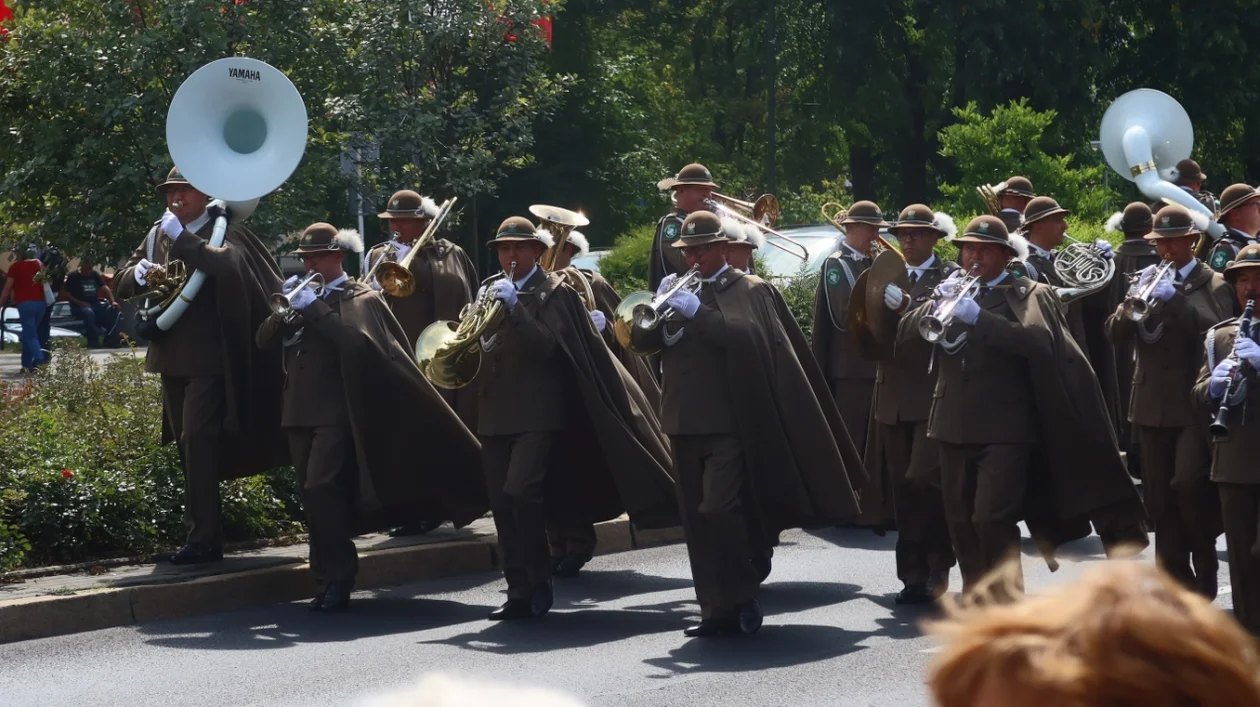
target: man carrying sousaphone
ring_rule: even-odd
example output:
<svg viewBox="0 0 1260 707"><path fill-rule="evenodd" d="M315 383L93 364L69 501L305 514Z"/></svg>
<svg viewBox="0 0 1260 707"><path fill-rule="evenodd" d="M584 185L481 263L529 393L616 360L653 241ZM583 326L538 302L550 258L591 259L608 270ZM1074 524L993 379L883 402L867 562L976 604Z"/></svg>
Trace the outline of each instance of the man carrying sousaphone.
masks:
<svg viewBox="0 0 1260 707"><path fill-rule="evenodd" d="M1142 271L1131 298L1118 306L1107 322L1107 334L1115 346L1132 345L1137 353L1129 420L1136 428L1144 463L1143 488L1146 506L1155 527L1155 553L1161 567L1188 588L1214 600L1217 593L1216 537L1221 533L1219 497L1209 481L1210 453L1206 430L1191 395L1202 365L1203 332L1235 313L1234 294L1222 276L1201 263L1192 253L1202 233L1194 226L1188 211L1178 204L1160 209L1146 238L1155 244L1165 265L1149 265Z"/></svg>
<svg viewBox="0 0 1260 707"><path fill-rule="evenodd" d="M899 604L928 603L948 591L950 569L956 564L942 498L939 443L926 435L933 396L932 345L917 336L883 347L883 357L878 363L874 410L874 443L866 448L865 466L871 473L890 479L898 534L895 552L897 574L904 587L894 600ZM881 341L896 342L898 322L903 314L925 303L943 279L959 269L954 263L939 259L933 249L942 237L952 237L957 230L950 216L935 212L924 204L913 204L903 209L889 232L898 242L903 259L908 290L891 281L884 287L881 304L890 314L877 323L885 329L878 334Z"/></svg>
<svg viewBox="0 0 1260 707"><path fill-rule="evenodd" d="M256 341L261 350L283 345L286 374L282 419L298 478L310 537L311 570L321 588L309 608L336 613L348 609L358 566L353 536L421 515L451 518L459 528L483 516L489 505L483 476L478 472L480 449L475 438L416 367L407 335L380 296L367 286L349 279L342 266L346 253L363 251L362 238L353 230L339 231L328 223L315 223L304 230L295 253L303 259L307 273L318 273L323 284L293 292L298 275L284 284L291 310L272 313L257 330Z"/></svg>
<svg viewBox="0 0 1260 707"><path fill-rule="evenodd" d="M680 276L686 273L688 269L679 251L671 247L678 239L682 223L690 213L707 209L705 202L718 187L708 169L702 164L693 163L682 168L675 176L661 180L657 185L659 189L671 192L674 203L671 211L658 221L650 256L648 285L653 290L657 290L662 279L670 274Z"/></svg>
<svg viewBox="0 0 1260 707"><path fill-rule="evenodd" d="M989 571L1019 554L1020 533L1017 523L1024 519L1049 562L1055 546L1088 535L1093 521L1110 555L1120 546L1141 548L1147 545L1142 504L1123 466L1095 376L1066 328L1057 296L1050 288L1007 271L1011 259L1021 254L1001 220L991 215L974 218L953 242L962 246L964 268L943 281L932 299L907 313L900 321L897 341L909 343L916 337L935 338L934 367L936 375L927 435L940 443L942 486L946 517L967 592Z"/></svg>
<svg viewBox="0 0 1260 707"><path fill-rule="evenodd" d="M538 230L527 218L511 217L502 223L488 246L495 249L505 276L488 279L481 293L502 303L506 316L481 335L482 364L476 380L478 387L478 435L482 443L482 457L508 590L508 601L489 615L493 621L542 616L553 603L552 572L546 529L548 521L563 527L612 519L626 511L637 528L676 527L679 517L667 443L642 393L600 337L577 292L564 283L559 273L547 273L536 263L552 242L547 232Z"/></svg>
<svg viewBox="0 0 1260 707"><path fill-rule="evenodd" d="M471 299L478 282L477 270L461 246L435 235L424 243L417 243L433 219L439 215L439 207L431 198L423 197L415 191L406 189L395 192L389 199L386 210L377 215L391 228L392 240L369 249L364 261L365 284L380 292L382 286L378 278L366 276L386 258L397 263L412 255L408 266L415 288L409 293L382 291L384 299L403 328L412 348L423 330L435 321L457 319L461 310ZM476 403L470 391L439 390L440 394L470 429L475 429ZM439 526L443 518L412 519L390 532L393 537L426 534ZM419 253L411 254L413 247L420 247Z"/></svg>
<svg viewBox="0 0 1260 707"><path fill-rule="evenodd" d="M701 278L699 294L681 288L668 299L669 312L654 327L635 326L630 335L637 350L661 350L663 373L662 427L670 436L692 573L701 610L701 622L684 630L688 637L752 634L760 628L763 614L756 595L766 568L755 565L757 557L780 531L794 527L821 528L854 517L859 509L853 488L865 484L865 472L802 333L777 290L760 279L730 268L725 257L726 237L719 217L706 211L688 215L676 245ZM661 282L660 293L673 289L674 277Z"/></svg>
<svg viewBox="0 0 1260 707"><path fill-rule="evenodd" d="M267 298L281 287L280 269L262 243L246 227L230 221L221 248L208 244L217 214L208 211L209 197L192 186L175 166L158 189L168 204L159 224L154 226L114 279L117 296L126 300L144 294L153 279L176 259L207 276L199 292L171 328L149 342L145 371L161 375L163 402L163 443L177 442L184 474L186 543L170 560L177 565L221 560L223 541L219 481L258 474L290 463L280 423L280 397L284 379L279 346L261 350L254 346L253 334L270 312Z"/></svg>

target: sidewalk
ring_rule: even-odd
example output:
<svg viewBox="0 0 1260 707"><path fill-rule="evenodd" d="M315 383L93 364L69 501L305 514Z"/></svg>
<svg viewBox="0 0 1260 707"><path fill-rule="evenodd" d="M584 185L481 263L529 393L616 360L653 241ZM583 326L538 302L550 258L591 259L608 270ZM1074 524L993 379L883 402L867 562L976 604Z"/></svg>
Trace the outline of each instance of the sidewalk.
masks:
<svg viewBox="0 0 1260 707"><path fill-rule="evenodd" d="M110 566L110 562L85 570L26 579L17 583L0 584L0 643L73 633L303 599L314 595L315 586L306 563L308 545L304 543L229 553L221 562L181 567L164 562ZM447 525L421 537L394 538L378 533L356 538L361 564L355 589L371 589L448 576L496 570L499 564L493 520L485 517L458 531ZM681 527L659 531L635 531L625 516L596 525L599 555L683 540Z"/></svg>
<svg viewBox="0 0 1260 707"><path fill-rule="evenodd" d="M22 380L20 349L11 344L6 346L4 352L0 353L0 380ZM138 347L133 350L127 347L115 349L95 349L88 352L91 357L98 365L105 363L111 355L129 356L133 355L143 360L147 352L147 347Z"/></svg>

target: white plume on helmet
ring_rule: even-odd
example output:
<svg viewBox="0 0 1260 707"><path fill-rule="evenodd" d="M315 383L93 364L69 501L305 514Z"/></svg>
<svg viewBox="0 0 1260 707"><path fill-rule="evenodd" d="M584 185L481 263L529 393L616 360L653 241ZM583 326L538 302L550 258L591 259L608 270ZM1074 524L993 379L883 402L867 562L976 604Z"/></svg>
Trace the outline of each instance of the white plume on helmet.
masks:
<svg viewBox="0 0 1260 707"><path fill-rule="evenodd" d="M576 249L575 257L587 254L589 251L589 242L586 236L579 231L573 230L568 234L566 243L573 245Z"/></svg>
<svg viewBox="0 0 1260 707"><path fill-rule="evenodd" d="M541 241L547 248L552 248L556 242L552 233L546 229L537 227L534 233L534 237Z"/></svg>
<svg viewBox="0 0 1260 707"><path fill-rule="evenodd" d="M744 229L748 242L752 244L755 249L759 249L766 241L766 236L762 229L748 225L744 225Z"/></svg>
<svg viewBox="0 0 1260 707"><path fill-rule="evenodd" d="M948 214L942 211L935 211L934 216L933 225L937 228L944 232L944 240L949 243L954 239L957 233L957 227L953 218Z"/></svg>
<svg viewBox="0 0 1260 707"><path fill-rule="evenodd" d="M346 250L356 253L362 253L364 249L363 239L355 229L339 229L333 239L333 244L337 249Z"/></svg>
<svg viewBox="0 0 1260 707"><path fill-rule="evenodd" d="M1013 233L1009 235L1010 243L1017 253L1017 257L1021 260L1026 260L1029 256L1030 251L1028 239L1022 235Z"/></svg>
<svg viewBox="0 0 1260 707"><path fill-rule="evenodd" d="M1123 212L1118 211L1111 215L1107 221L1105 227L1105 232L1116 232L1120 230L1121 225L1123 218Z"/></svg>
<svg viewBox="0 0 1260 707"><path fill-rule="evenodd" d="M432 198L426 196L422 197L420 210L430 218L433 218L437 216L439 212L439 207Z"/></svg>
<svg viewBox="0 0 1260 707"><path fill-rule="evenodd" d="M727 239L733 242L748 242L747 232L742 222L730 217L722 217L721 220L722 229Z"/></svg>

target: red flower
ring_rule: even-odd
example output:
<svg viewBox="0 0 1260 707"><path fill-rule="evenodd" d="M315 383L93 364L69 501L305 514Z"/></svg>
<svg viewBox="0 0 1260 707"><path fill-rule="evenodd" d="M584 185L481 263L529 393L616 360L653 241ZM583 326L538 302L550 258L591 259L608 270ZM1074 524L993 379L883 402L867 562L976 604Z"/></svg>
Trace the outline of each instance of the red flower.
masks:
<svg viewBox="0 0 1260 707"><path fill-rule="evenodd" d="M60 472L64 479L68 479L73 476L73 472L67 469L64 469Z"/></svg>

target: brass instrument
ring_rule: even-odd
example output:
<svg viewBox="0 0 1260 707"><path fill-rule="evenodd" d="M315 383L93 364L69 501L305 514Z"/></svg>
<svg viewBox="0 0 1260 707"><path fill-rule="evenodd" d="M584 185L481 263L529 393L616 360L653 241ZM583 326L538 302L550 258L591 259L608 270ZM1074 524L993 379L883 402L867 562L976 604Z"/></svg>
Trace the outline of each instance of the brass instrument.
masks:
<svg viewBox="0 0 1260 707"><path fill-rule="evenodd" d="M1135 274L1125 301L1126 312L1130 320L1137 322L1144 321L1149 315L1154 304L1153 297L1153 291L1160 281L1170 277L1174 263L1170 260L1164 260L1154 272L1151 278L1145 286L1139 287L1141 278L1140 274Z"/></svg>
<svg viewBox="0 0 1260 707"><path fill-rule="evenodd" d="M704 202L712 211L720 216L728 216L743 223L750 225L786 241L802 249L800 254L773 240L767 239L767 243L807 262L809 258L809 251L803 244L771 228L779 213L779 205L776 197L767 193L754 202L742 201L714 192Z"/></svg>
<svg viewBox="0 0 1260 707"><path fill-rule="evenodd" d="M633 292L621 301L614 314L613 332L618 343L626 350L638 355L649 355L659 352L658 348L642 348L634 346L632 342L632 335L635 330L650 332L659 326L674 311L666 303L675 294L686 289L697 294L701 285L701 278L698 265L682 276L678 278L670 288L659 295L646 291Z"/></svg>
<svg viewBox="0 0 1260 707"><path fill-rule="evenodd" d="M1056 293L1065 304L1095 293L1107 287L1115 273L1114 259L1104 257L1096 244L1080 242L1065 233L1065 238L1072 242L1055 256L1053 266L1056 273L1065 286L1055 288Z"/></svg>
<svg viewBox="0 0 1260 707"><path fill-rule="evenodd" d="M939 294L941 286L948 282L956 283L957 289L952 296L941 297L934 312L922 317L918 325L919 333L925 341L934 344L942 340L949 325L953 320L958 304L965 299L973 299L979 290L980 284L977 266L973 266L967 275L958 280L944 280L937 288L934 297Z"/></svg>
<svg viewBox="0 0 1260 707"><path fill-rule="evenodd" d="M575 229L590 224L589 220L580 213L558 207L543 205L531 205L528 210L540 219L540 228L550 232L554 239L554 243L541 257L538 264L544 271L553 272L567 242L569 234ZM595 296L586 276L575 267L567 267L557 272L579 294L588 312L596 310Z"/></svg>
<svg viewBox="0 0 1260 707"><path fill-rule="evenodd" d="M1241 386L1245 386L1247 382L1246 368L1250 368L1243 361L1239 361L1238 365L1234 368L1217 412L1209 427L1209 431L1212 437L1224 437L1229 434L1228 419L1232 404L1232 399L1237 397ZM1239 341L1251 338L1252 315L1254 310L1256 297L1255 293L1249 293L1248 300L1240 317L1231 357L1238 360L1237 350Z"/></svg>
<svg viewBox="0 0 1260 707"><path fill-rule="evenodd" d="M146 286L144 292L125 299L126 303L144 302L143 309L150 309L149 301L156 301L154 307L164 311L179 294L180 290L187 278L187 269L183 261L176 259L169 261L166 265L155 264L150 267L145 276Z"/></svg>
<svg viewBox="0 0 1260 707"><path fill-rule="evenodd" d="M997 215L1001 210L1001 198L1000 194L1007 186L1007 182L1002 182L996 185L982 185L975 188L988 208L992 215Z"/></svg>
<svg viewBox="0 0 1260 707"><path fill-rule="evenodd" d="M436 237L437 230L441 223L449 214L457 197L452 197L444 202L419 238L413 243L410 251L399 262L392 259L398 248L391 245L388 253L383 252L380 258L363 278L362 282L369 283L375 278L384 292L392 296L402 298L409 296L414 292L415 284L414 277L410 270L410 265L416 254Z"/></svg>
<svg viewBox="0 0 1260 707"><path fill-rule="evenodd" d="M503 302L495 297L488 283L481 295L462 309L458 321L439 320L426 327L418 338L415 347L416 362L421 371L434 386L445 389L458 389L466 386L474 380L481 367L482 354L486 347L482 340L486 333L498 327L508 310ZM513 261L505 277L511 282L514 278L517 262Z"/></svg>
<svg viewBox="0 0 1260 707"><path fill-rule="evenodd" d="M269 303L272 313L281 317L285 323L291 323L297 319L298 313L293 306L293 300L299 292L313 285L317 297L322 294L325 283L323 276L317 272L312 272L309 276L298 282L290 292L273 294L269 299Z"/></svg>

